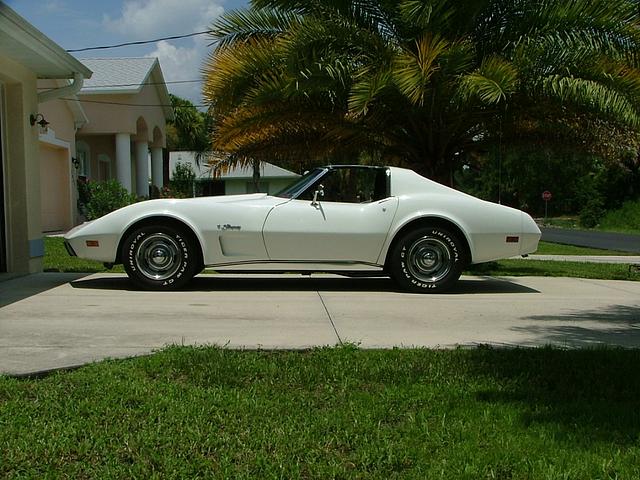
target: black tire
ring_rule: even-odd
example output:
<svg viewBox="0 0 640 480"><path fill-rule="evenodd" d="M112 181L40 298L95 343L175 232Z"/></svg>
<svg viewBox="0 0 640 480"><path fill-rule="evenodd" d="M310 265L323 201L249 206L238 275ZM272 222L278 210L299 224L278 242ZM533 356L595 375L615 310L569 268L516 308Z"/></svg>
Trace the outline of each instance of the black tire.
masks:
<svg viewBox="0 0 640 480"><path fill-rule="evenodd" d="M391 276L402 289L418 293L438 293L448 290L459 278L465 266L465 250L462 242L454 232L442 227L435 226L420 228L407 233L395 244L391 253L389 269Z"/></svg>
<svg viewBox="0 0 640 480"><path fill-rule="evenodd" d="M181 288L185 285L198 273L201 263L199 259L198 250L190 236L185 234L182 230L169 226L150 225L142 227L134 231L124 242L121 254L124 267L127 274L133 283L139 288L147 290L172 290Z"/></svg>

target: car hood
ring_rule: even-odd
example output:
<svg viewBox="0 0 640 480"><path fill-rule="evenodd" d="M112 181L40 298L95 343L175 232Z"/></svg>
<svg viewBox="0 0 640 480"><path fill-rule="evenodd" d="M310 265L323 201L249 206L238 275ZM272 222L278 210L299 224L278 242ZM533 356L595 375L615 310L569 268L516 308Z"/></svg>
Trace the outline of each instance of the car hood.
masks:
<svg viewBox="0 0 640 480"><path fill-rule="evenodd" d="M149 200L132 205L144 204L149 205L154 204L154 206L160 204L172 205L179 204L191 204L198 205L204 203L208 204L217 203L241 203L261 200L267 198L269 195L265 193L257 193L253 194L226 195L180 199L173 199L173 198Z"/></svg>

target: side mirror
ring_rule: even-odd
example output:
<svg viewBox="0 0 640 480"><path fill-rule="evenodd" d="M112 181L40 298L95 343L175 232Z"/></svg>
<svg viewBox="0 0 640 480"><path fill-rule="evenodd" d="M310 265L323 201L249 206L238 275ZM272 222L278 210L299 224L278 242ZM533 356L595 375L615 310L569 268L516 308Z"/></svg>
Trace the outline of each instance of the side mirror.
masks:
<svg viewBox="0 0 640 480"><path fill-rule="evenodd" d="M324 195L324 187L321 183L319 186L318 184L318 189L314 191L313 199L311 205L315 206L319 204L318 200L318 196L323 197Z"/></svg>

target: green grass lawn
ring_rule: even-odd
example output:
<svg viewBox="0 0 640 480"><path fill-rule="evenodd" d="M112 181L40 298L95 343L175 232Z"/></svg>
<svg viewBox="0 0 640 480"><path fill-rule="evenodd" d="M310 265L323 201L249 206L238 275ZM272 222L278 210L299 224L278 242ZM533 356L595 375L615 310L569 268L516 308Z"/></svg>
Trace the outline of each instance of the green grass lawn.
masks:
<svg viewBox="0 0 640 480"><path fill-rule="evenodd" d="M0 478L296 478L319 479L340 478L495 479L640 479L640 394L640 350L582 350L530 349L389 350L365 351L349 346L301 352L236 351L213 348L172 347L149 357L99 363L70 372L59 372L41 380L0 378Z"/></svg>
<svg viewBox="0 0 640 480"><path fill-rule="evenodd" d="M640 281L640 274L634 271L630 271L628 264L615 264L551 261L516 259L510 259L470 266L466 274L475 275L502 276L534 276L567 277L610 280L623 280Z"/></svg>
<svg viewBox="0 0 640 480"><path fill-rule="evenodd" d="M569 277L611 280L625 280L640 281L640 274L634 270L630 270L628 264L613 264L555 261L546 261L527 259L507 259L471 266L466 273L473 275L508 276L536 276ZM544 242L540 242L539 247L535 254L552 255L601 255L605 256L618 255L628 256L633 254L626 252L620 252Z"/></svg>
<svg viewBox="0 0 640 480"><path fill-rule="evenodd" d="M635 255L633 253L608 250L575 246L541 241L535 254L548 255L584 255L629 256Z"/></svg>
<svg viewBox="0 0 640 480"><path fill-rule="evenodd" d="M619 209L607 212L600 222L599 228L600 230L621 232L625 233L640 234L640 200L625 202Z"/></svg>

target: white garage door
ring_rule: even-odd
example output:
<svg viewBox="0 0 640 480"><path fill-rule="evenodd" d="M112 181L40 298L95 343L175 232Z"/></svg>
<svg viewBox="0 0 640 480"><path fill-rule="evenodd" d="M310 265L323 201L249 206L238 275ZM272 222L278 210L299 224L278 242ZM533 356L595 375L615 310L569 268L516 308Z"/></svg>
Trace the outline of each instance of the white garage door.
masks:
<svg viewBox="0 0 640 480"><path fill-rule="evenodd" d="M43 232L60 231L71 229L70 167L68 163L68 150L41 144L40 149L41 211Z"/></svg>

